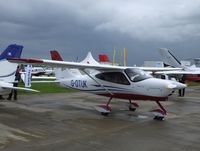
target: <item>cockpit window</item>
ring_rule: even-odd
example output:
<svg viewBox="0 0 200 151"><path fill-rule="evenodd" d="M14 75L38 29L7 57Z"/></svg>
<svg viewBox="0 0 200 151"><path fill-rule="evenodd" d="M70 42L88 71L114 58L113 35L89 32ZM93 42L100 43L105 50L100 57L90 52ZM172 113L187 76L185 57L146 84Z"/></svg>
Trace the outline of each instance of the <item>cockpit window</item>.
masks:
<svg viewBox="0 0 200 151"><path fill-rule="evenodd" d="M106 81L119 84L130 85L129 81L128 80L125 75L121 72L103 72L105 73L100 73L95 76L96 78Z"/></svg>
<svg viewBox="0 0 200 151"><path fill-rule="evenodd" d="M127 68L129 69L125 69L125 72L129 78L132 82L137 82L153 77L142 70L136 68L134 69Z"/></svg>

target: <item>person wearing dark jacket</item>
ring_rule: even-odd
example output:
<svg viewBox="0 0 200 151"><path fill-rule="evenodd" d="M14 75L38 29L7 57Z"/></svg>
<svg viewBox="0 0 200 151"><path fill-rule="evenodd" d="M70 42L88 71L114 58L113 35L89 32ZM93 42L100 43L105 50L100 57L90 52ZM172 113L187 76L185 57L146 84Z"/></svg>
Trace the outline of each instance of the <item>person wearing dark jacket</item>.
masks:
<svg viewBox="0 0 200 151"><path fill-rule="evenodd" d="M0 95L0 100L4 100L4 99L3 95Z"/></svg>
<svg viewBox="0 0 200 151"><path fill-rule="evenodd" d="M15 80L13 84L14 87L18 87L18 84L21 79L20 71L20 67L18 65L15 75ZM11 100L12 99L12 95L14 95L14 100L17 100L17 90L13 89L12 89L7 99L7 100Z"/></svg>
<svg viewBox="0 0 200 151"><path fill-rule="evenodd" d="M179 95L180 97L184 97L185 93L185 88L181 89L179 89ZM186 78L185 74L184 76L183 74L182 78L180 78L179 82L185 84Z"/></svg>

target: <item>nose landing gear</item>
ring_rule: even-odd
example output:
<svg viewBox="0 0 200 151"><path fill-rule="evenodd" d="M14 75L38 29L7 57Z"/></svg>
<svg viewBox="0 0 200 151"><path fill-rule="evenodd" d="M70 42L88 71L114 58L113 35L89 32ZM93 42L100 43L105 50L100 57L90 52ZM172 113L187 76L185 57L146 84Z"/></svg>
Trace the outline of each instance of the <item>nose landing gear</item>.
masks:
<svg viewBox="0 0 200 151"><path fill-rule="evenodd" d="M130 99L129 102L129 110L131 111L135 111L139 106L137 103L133 102L132 103Z"/></svg>
<svg viewBox="0 0 200 151"><path fill-rule="evenodd" d="M156 100L156 102L160 108L158 109L152 110L151 112L155 115L154 119L157 120L162 121L166 115L167 113L165 109L158 100L157 102Z"/></svg>

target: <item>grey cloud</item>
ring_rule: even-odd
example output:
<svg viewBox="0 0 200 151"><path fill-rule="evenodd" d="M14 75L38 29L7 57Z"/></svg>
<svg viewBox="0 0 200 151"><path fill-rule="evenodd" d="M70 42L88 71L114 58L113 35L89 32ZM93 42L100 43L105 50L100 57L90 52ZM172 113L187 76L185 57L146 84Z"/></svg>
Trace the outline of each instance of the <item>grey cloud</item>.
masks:
<svg viewBox="0 0 200 151"><path fill-rule="evenodd" d="M199 11L200 2L196 0L179 0L175 1L171 0L150 0L100 0L96 1L90 0L57 0L59 1L51 0L2 0L0 3L0 32L2 39L1 43L5 46L9 43L18 42L24 44L27 51L28 50L25 56L41 57L41 54L46 57L49 49L55 48L60 49L62 54L68 59L72 56L84 56L88 50L93 50L93 52L97 54L101 52L109 53L111 56L113 47L117 47L121 49L126 46L129 54L128 56L129 62L136 62L142 63L144 59L147 60L159 58L154 50L160 47L172 47L180 51L184 51L186 55L186 42L192 44L194 56L197 55L200 26L199 19L200 16ZM137 59L132 60L135 56Z"/></svg>
<svg viewBox="0 0 200 151"><path fill-rule="evenodd" d="M138 39L143 40L172 41L183 40L183 37L191 37L197 31L199 31L199 22L197 19L199 16L199 11L200 2L196 1L192 2L182 1L179 0L175 2L171 0L167 1L158 1L154 0L150 2L148 1L124 1L120 0L114 1L113 0L107 1L106 0L96 1L87 0L83 1L79 0L69 1L59 1L45 0L41 1L25 0L8 0L0 5L1 15L1 22L7 22L15 24L21 24L24 26L29 26L26 28L33 28L41 32L41 30L55 30L55 28L61 28L63 29L70 24L83 28L88 27L95 31L110 32L118 32L122 34L126 34ZM195 24L191 24L191 18L196 18Z"/></svg>

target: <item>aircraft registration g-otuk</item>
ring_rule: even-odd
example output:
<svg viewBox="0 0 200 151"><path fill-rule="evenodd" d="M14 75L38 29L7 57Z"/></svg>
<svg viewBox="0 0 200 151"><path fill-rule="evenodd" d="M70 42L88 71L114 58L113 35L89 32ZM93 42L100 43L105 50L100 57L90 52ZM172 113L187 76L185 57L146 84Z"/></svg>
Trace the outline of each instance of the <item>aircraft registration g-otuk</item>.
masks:
<svg viewBox="0 0 200 151"><path fill-rule="evenodd" d="M161 105L160 101L166 101L171 94L177 89L181 89L186 87L186 85L175 81L165 80L155 78L145 72L137 67L114 66L110 65L102 65L95 61L90 52L88 55L82 62L68 62L63 60L57 51L51 51L52 60L38 59L16 59L18 58L7 59L11 62L23 64L42 65L54 67L58 67L55 70L56 77L61 86L68 87L95 94L110 97L106 104L100 105L95 108L103 115L108 115L111 111L110 105L112 98L117 98L129 100L129 110L134 111L140 106L132 100L149 100L154 101L158 104L159 108L151 111L155 115L154 119L161 120L166 116L166 112L165 108Z"/></svg>

